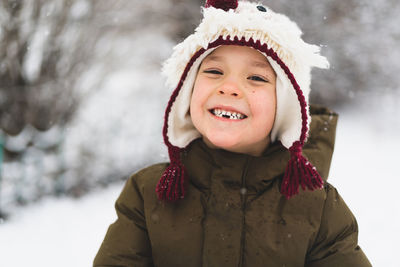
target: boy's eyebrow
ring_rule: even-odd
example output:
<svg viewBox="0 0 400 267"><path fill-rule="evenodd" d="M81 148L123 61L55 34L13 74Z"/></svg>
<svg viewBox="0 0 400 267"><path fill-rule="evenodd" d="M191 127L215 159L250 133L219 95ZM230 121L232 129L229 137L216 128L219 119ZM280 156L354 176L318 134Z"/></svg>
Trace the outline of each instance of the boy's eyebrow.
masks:
<svg viewBox="0 0 400 267"><path fill-rule="evenodd" d="M258 61L249 61L249 65L254 66L252 67L265 68L269 69L270 68L270 64L266 62Z"/></svg>

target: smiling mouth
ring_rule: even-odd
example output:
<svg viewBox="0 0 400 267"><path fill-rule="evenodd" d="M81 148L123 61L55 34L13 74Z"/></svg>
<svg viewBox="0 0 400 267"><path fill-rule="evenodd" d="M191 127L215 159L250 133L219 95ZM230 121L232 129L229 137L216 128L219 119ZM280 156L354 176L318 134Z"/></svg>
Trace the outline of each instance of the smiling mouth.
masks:
<svg viewBox="0 0 400 267"><path fill-rule="evenodd" d="M247 118L247 116L238 112L227 111L222 109L213 109L209 110L212 114L216 116L221 118L225 118L233 120L242 120L246 118Z"/></svg>

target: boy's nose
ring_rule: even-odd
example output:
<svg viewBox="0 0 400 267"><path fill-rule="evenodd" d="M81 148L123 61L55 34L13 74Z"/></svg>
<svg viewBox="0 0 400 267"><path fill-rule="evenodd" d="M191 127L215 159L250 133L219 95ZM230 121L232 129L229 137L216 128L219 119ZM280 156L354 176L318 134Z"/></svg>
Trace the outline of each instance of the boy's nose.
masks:
<svg viewBox="0 0 400 267"><path fill-rule="evenodd" d="M232 96L237 98L241 98L242 97L242 93L240 89L239 89L237 85L230 83L226 83L228 84L225 84L218 89L218 94L221 95Z"/></svg>

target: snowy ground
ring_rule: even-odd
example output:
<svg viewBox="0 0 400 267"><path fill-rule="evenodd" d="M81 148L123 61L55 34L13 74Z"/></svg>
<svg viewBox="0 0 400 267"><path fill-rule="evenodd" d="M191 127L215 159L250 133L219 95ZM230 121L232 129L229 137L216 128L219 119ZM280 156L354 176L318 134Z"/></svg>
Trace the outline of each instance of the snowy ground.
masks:
<svg viewBox="0 0 400 267"><path fill-rule="evenodd" d="M398 153L400 146L398 137L399 123L392 123L390 119L380 120L380 115L399 115L389 108L389 112L377 113L378 106L349 110L340 118L337 137L337 143L330 175L330 182L337 187L342 196L357 218L360 230L359 243L374 266L394 267L398 265L397 256L398 248L400 217L396 196L400 184L398 172ZM1 266L9 267L30 266L70 266L90 266L103 238L108 226L115 218L113 204L124 184L118 183L102 191L94 192L78 200L66 198L62 199L48 199L15 211L11 219L0 224L0 240ZM393 110L397 110L400 98L386 101L385 109L391 102Z"/></svg>
<svg viewBox="0 0 400 267"><path fill-rule="evenodd" d="M78 200L69 198L59 199L50 198L15 212L10 220L0 226L0 237L1 266L8 267L21 267L26 266L41 267L68 266L81 267L91 266L92 261L100 245L109 224L116 218L113 205L123 185L119 183L109 187L105 190L94 192Z"/></svg>
<svg viewBox="0 0 400 267"><path fill-rule="evenodd" d="M388 96L369 96L370 100L375 98L375 102L367 101L362 106L348 111L345 116L339 117L335 151L331 169L329 181L338 188L339 192L358 220L359 230L359 243L373 265L379 267L400 266L397 255L399 247L398 243L400 239L400 211L397 198L400 186L399 163L400 140L399 136L400 128L400 94Z"/></svg>

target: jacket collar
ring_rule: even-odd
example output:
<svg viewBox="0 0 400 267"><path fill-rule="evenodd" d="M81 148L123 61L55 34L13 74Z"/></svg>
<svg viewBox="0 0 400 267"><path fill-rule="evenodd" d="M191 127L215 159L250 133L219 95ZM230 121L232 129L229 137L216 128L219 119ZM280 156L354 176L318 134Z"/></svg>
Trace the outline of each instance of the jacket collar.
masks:
<svg viewBox="0 0 400 267"><path fill-rule="evenodd" d="M218 179L223 179L225 184L229 184L230 186L239 188L243 186L243 178L245 175L245 185L248 190L257 191L263 190L270 182L284 173L285 167L289 159L289 153L280 142L276 142L270 145L261 157L255 157L250 155L235 153L220 149L211 149L200 138L193 141L189 146L182 159L185 166L188 171L191 182L197 187L206 189L210 187L210 177L218 177Z"/></svg>

